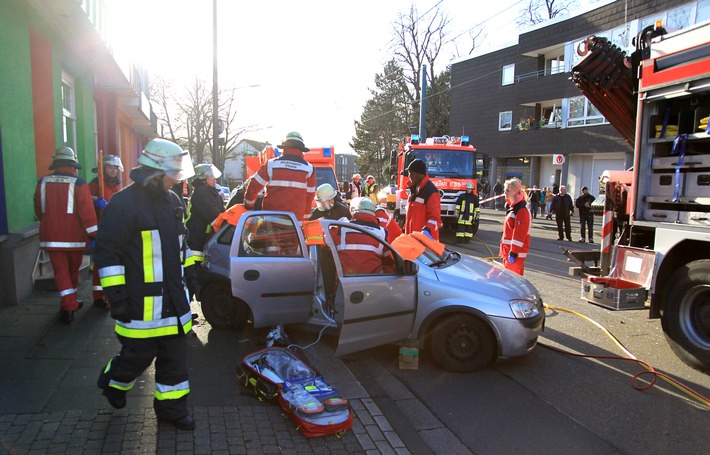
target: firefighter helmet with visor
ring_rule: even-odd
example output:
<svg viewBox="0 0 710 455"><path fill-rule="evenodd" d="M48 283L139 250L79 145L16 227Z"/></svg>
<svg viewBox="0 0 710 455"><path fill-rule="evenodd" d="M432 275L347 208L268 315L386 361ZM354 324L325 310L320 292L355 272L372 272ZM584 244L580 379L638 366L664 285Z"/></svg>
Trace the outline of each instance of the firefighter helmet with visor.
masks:
<svg viewBox="0 0 710 455"><path fill-rule="evenodd" d="M218 178L222 175L221 171L213 164L204 163L199 165L195 166L194 171L195 172L194 179L205 179L209 177Z"/></svg>
<svg viewBox="0 0 710 455"><path fill-rule="evenodd" d="M52 170L62 166L68 166L73 167L77 169L81 169L81 165L77 162L77 156L75 152L71 147L66 146L62 146L56 149L52 157L52 163L49 169Z"/></svg>
<svg viewBox="0 0 710 455"><path fill-rule="evenodd" d="M113 166L118 167L119 171L121 172L125 171L120 157L116 155L103 155L102 159L102 163L104 167L109 166Z"/></svg>
<svg viewBox="0 0 710 455"><path fill-rule="evenodd" d="M368 213L374 215L376 210L376 206L373 201L366 197L358 197L351 200L350 209L353 214L361 212Z"/></svg>
<svg viewBox="0 0 710 455"><path fill-rule="evenodd" d="M333 207L335 202L334 200L337 193L333 186L327 183L324 183L317 188L316 192L315 199L317 206L320 211L325 211L329 210Z"/></svg>
<svg viewBox="0 0 710 455"><path fill-rule="evenodd" d="M152 168L164 171L167 176L175 180L184 180L194 175L194 170L189 152L183 149L178 145L168 140L157 138L147 143L138 161L143 165Z"/></svg>

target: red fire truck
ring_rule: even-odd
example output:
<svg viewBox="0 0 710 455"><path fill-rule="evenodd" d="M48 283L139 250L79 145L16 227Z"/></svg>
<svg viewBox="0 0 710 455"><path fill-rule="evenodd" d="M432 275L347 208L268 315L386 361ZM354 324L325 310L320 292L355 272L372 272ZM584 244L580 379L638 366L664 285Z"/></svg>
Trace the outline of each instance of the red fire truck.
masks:
<svg viewBox="0 0 710 455"><path fill-rule="evenodd" d="M399 144L398 150L392 152L390 162L390 171L394 180L396 196L394 215L398 222L403 226L405 220L409 193L408 186L409 178L401 174L415 158L421 159L426 163L428 176L438 189L441 196L441 217L446 227L455 229L457 221L454 214L456 200L460 194L464 193L467 182L473 183L475 193L477 189L476 163L475 148L469 144L469 136L455 137L444 136L427 138L424 143L420 143L419 135L412 135ZM478 228L478 218L473 227L474 236Z"/></svg>
<svg viewBox="0 0 710 455"><path fill-rule="evenodd" d="M590 37L577 52L589 54L573 69L572 78L583 93L634 148L634 164L630 180L622 172L617 179L612 174L608 176L602 248L602 272L606 268L611 272L608 276L584 279L581 298L614 309L648 308L651 318L660 318L667 341L677 356L690 365L705 370L710 369L710 137L707 117L710 112L710 24L706 23L667 35L660 24L644 29L635 39L636 50L629 58L604 38ZM608 227L613 218L626 225L611 255L611 249L615 237Z"/></svg>

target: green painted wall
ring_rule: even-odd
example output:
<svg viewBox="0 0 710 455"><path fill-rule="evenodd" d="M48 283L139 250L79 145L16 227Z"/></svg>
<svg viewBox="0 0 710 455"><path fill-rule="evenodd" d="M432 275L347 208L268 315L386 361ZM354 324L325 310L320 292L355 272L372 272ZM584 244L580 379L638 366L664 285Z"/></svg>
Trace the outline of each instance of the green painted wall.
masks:
<svg viewBox="0 0 710 455"><path fill-rule="evenodd" d="M54 90L55 141L57 147L63 143L62 128L61 76L63 67L74 77L77 114L77 152L79 161L83 168L78 174L89 182L95 175L90 171L96 164L94 127L93 72L82 63L79 57L71 54L62 44L62 37L49 33L45 23L30 14L19 0L1 0L0 5L0 61L6 62L0 72L0 126L2 130L3 162L7 197L6 204L9 231L14 232L36 223L33 207L33 199L37 173L35 158L34 123L33 116L31 62L29 27L33 27L48 38L52 44L52 55ZM38 174L43 175L49 171L42 168Z"/></svg>
<svg viewBox="0 0 710 455"><path fill-rule="evenodd" d="M33 109L32 104L29 28L27 19L16 1L1 1L0 6L0 61L4 62L0 77L0 126L2 130L3 163L6 192L5 204L8 218L8 227L10 232L29 226L35 222L33 207L33 196L36 179Z"/></svg>

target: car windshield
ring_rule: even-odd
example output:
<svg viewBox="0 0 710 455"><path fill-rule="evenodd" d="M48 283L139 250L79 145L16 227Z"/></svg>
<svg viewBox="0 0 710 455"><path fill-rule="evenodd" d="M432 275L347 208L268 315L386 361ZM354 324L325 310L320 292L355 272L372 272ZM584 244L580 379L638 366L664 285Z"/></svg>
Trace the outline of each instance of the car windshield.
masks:
<svg viewBox="0 0 710 455"><path fill-rule="evenodd" d="M428 175L433 178L461 178L470 179L474 178L475 173L474 166L474 153L467 151L444 150L434 149L416 149L412 151L413 157L421 159L426 163Z"/></svg>

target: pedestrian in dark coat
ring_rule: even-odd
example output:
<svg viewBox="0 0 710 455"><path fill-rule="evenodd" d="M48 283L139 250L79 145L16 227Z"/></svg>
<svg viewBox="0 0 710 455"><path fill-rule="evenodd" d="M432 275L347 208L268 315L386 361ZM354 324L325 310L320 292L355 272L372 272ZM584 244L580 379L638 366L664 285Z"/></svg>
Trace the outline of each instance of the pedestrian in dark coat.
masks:
<svg viewBox="0 0 710 455"><path fill-rule="evenodd" d="M572 199L566 192L566 188L563 184L559 189L559 193L554 197L552 203L552 211L555 213L558 230L558 240L564 240L563 233L563 227L564 229L564 233L568 241L572 241L571 236L571 231L570 218L574 211L574 205Z"/></svg>
<svg viewBox="0 0 710 455"><path fill-rule="evenodd" d="M581 237L579 242L585 242L585 227L588 232L588 239L589 243L594 243L593 238L593 228L594 216L591 207L592 203L596 198L588 192L588 187L582 187L582 194L576 199L575 204L579 211Z"/></svg>

